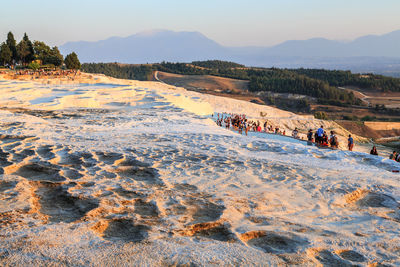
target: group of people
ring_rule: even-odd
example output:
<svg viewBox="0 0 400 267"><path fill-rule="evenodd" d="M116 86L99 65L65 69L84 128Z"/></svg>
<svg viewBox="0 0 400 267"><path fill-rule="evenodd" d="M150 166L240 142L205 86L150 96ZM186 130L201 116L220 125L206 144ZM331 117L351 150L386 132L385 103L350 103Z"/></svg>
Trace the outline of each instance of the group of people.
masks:
<svg viewBox="0 0 400 267"><path fill-rule="evenodd" d="M397 153L396 151L392 151L394 152L390 155L389 159L399 162L400 162L400 153Z"/></svg>
<svg viewBox="0 0 400 267"><path fill-rule="evenodd" d="M24 76L32 76L37 78L46 77L52 78L55 77L68 77L66 78L74 77L79 74L79 70L49 70L41 69L37 70L25 69L26 70L6 71L0 71L0 74L7 74L15 76L13 77Z"/></svg>
<svg viewBox="0 0 400 267"><path fill-rule="evenodd" d="M216 122L218 126L225 127L228 129L232 129L237 131L241 134L248 134L248 131L258 132L273 133L277 134L286 135L286 130L281 130L278 126L274 126L265 121L262 128L260 121L252 121L247 119L246 115L242 114L223 113L221 114L218 113ZM314 132L310 128L307 134L307 141L310 143L314 143L320 147L330 147L336 150L339 146L339 141L335 131L331 131L329 136L322 125ZM347 140L347 146L349 151L352 151L354 147L354 140L350 133ZM400 153L394 152L390 155L390 159L400 162ZM297 126L292 132L292 137L297 139L301 139ZM373 146L370 152L371 155L378 155L376 146Z"/></svg>
<svg viewBox="0 0 400 267"><path fill-rule="evenodd" d="M330 147L336 149L339 147L339 140L334 131L330 131L330 136L328 136L322 125L317 130L315 133L310 129L307 134L307 138L308 142L310 142L314 143L318 146L323 147ZM348 147L351 152L354 146L354 141L350 134L348 140Z"/></svg>
<svg viewBox="0 0 400 267"><path fill-rule="evenodd" d="M273 133L277 134L286 135L286 131L281 129L277 126L268 125L268 123L266 120L262 128L260 121L256 121L248 120L244 114L239 114L225 113L219 114L218 112L216 122L218 126L228 129L232 128L242 134L248 135L248 131L259 132Z"/></svg>
<svg viewBox="0 0 400 267"><path fill-rule="evenodd" d="M247 119L246 115L242 114L223 113L221 114L217 113L217 117L216 122L220 127L224 127L229 130L231 127L236 130L241 134L248 134L248 131L271 133L286 135L286 130L281 130L279 126L274 126L265 121L262 128L260 121L252 121ZM330 147L336 149L339 147L339 140L334 131L330 131L330 136L327 135L326 130L325 132L322 125L315 133L310 129L307 135L308 142L314 143L318 146L323 147ZM354 145L354 141L351 135L349 135L348 142L348 149L352 152ZM301 139L297 126L292 132L292 137L296 139Z"/></svg>
<svg viewBox="0 0 400 267"><path fill-rule="evenodd" d="M35 71L33 70L17 70L15 73L15 75L35 75L40 77L41 76L49 76L62 77L67 76L74 75L74 76L78 74L78 71L76 70L50 70L40 69Z"/></svg>

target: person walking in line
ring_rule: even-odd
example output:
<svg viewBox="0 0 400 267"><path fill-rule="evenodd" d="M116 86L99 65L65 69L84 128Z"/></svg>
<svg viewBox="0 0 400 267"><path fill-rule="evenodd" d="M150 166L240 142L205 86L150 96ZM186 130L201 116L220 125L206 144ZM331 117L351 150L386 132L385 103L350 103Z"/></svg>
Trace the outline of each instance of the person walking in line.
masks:
<svg viewBox="0 0 400 267"><path fill-rule="evenodd" d="M312 129L309 129L307 136L307 140L310 142L311 142L315 141L313 139L313 134Z"/></svg>
<svg viewBox="0 0 400 267"><path fill-rule="evenodd" d="M329 141L328 136L325 131L324 131L321 142L320 141L320 146L323 147L328 147L329 145Z"/></svg>
<svg viewBox="0 0 400 267"><path fill-rule="evenodd" d="M373 147L370 152L371 155L378 155L378 153L376 147L377 146L373 146Z"/></svg>
<svg viewBox="0 0 400 267"><path fill-rule="evenodd" d="M389 159L394 160L396 160L397 154L396 150L395 152L394 150L393 152L389 157Z"/></svg>
<svg viewBox="0 0 400 267"><path fill-rule="evenodd" d="M317 141L315 142L320 144L321 142L322 144L324 131L322 124L319 129L318 129L316 133L316 137L317 137L315 141Z"/></svg>
<svg viewBox="0 0 400 267"><path fill-rule="evenodd" d="M249 126L247 122L247 119L245 119L243 123L243 127L245 131L245 135L247 136L248 134Z"/></svg>
<svg viewBox="0 0 400 267"><path fill-rule="evenodd" d="M299 137L298 135L298 131L297 127L293 130L292 135L292 137L296 139L300 138Z"/></svg>
<svg viewBox="0 0 400 267"><path fill-rule="evenodd" d="M349 151L352 151L354 146L354 141L351 135L349 133L348 143L348 147Z"/></svg>
<svg viewBox="0 0 400 267"><path fill-rule="evenodd" d="M337 149L339 145L338 139L337 136L336 136L334 131L329 132L331 133L329 141L332 148L336 148Z"/></svg>

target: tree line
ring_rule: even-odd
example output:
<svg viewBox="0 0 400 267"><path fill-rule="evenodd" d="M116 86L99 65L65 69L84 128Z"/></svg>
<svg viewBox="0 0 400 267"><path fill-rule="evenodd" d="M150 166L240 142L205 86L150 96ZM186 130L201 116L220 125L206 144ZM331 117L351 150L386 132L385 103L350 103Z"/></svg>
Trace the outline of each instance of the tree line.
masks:
<svg viewBox="0 0 400 267"><path fill-rule="evenodd" d="M305 69L302 68L298 69L293 69L289 70L299 74L308 76L308 77L324 81L328 83L332 86L355 86L364 89L371 89L378 90L384 92L400 92L400 79L386 76L369 73L365 74L354 74L349 71L334 70L314 69Z"/></svg>
<svg viewBox="0 0 400 267"><path fill-rule="evenodd" d="M332 86L328 83L322 80L315 79L286 70L276 69L271 70L259 70L253 73L250 77L249 90L254 92L269 91L280 93L285 93L305 95L317 98L319 103L323 104L340 105L338 106L347 105L357 105L362 104L360 100L356 98L352 92L345 91Z"/></svg>
<svg viewBox="0 0 400 267"><path fill-rule="evenodd" d="M82 66L82 71L90 73L99 73L116 78L123 79L130 79L143 81L147 81L152 79L153 72L154 70L153 66L149 65L126 65L115 63L83 63Z"/></svg>
<svg viewBox="0 0 400 267"><path fill-rule="evenodd" d="M300 80L304 80L301 76L325 82L331 87L354 86L364 89L369 89L387 92L400 92L400 79L386 76L367 73L369 74L354 74L349 71L317 69L306 69L302 68L298 69L259 68L247 68L242 65L235 66L236 63L215 60L211 61L197 61L190 63L174 63L164 62L157 64L159 69L179 74L200 75L212 75L245 80L249 80L253 77L265 76L271 78L274 76L281 77L291 73L292 77L298 76ZM197 68L196 66L199 66L203 68Z"/></svg>
<svg viewBox="0 0 400 267"><path fill-rule="evenodd" d="M332 86L326 81L315 79L288 69L268 68L245 68L242 66L233 68L230 62L224 65L216 61L207 61L202 66L210 65L210 63L216 62L219 64L211 64L215 68L197 68L200 64L195 61L196 65L185 63L175 63L163 62L159 64L153 64L157 70L185 75L212 75L249 81L249 91L256 92L269 91L279 93L287 93L305 95L317 98L321 102L328 104L339 105L356 105L361 103L359 99L355 98L353 93L338 89Z"/></svg>
<svg viewBox="0 0 400 267"><path fill-rule="evenodd" d="M244 65L233 62L217 60L208 60L206 61L194 61L191 63L192 65L204 68L216 69L220 69L239 68L245 68L245 66Z"/></svg>
<svg viewBox="0 0 400 267"><path fill-rule="evenodd" d="M73 52L69 54L64 58L57 46L51 47L45 43L40 41L31 41L26 33L24 35L20 42L17 43L12 32L8 32L6 41L1 43L0 48L0 66L6 66L13 67L17 65L21 67L28 67L34 69L41 67L60 67L65 63L66 68L71 69L80 69L81 65L77 55Z"/></svg>

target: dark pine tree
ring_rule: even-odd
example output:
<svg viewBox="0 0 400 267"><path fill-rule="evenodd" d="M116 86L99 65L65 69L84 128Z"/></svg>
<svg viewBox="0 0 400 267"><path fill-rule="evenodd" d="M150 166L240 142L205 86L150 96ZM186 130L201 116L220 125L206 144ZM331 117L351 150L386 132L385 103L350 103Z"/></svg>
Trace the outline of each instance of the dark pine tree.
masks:
<svg viewBox="0 0 400 267"><path fill-rule="evenodd" d="M81 68L81 64L76 53L74 52L72 52L65 57L65 61L64 61L66 65L67 69L79 69Z"/></svg>
<svg viewBox="0 0 400 267"><path fill-rule="evenodd" d="M0 49L0 65L2 65L4 66L8 64L9 65L13 64L12 63L12 53L7 44L6 43L2 43Z"/></svg>
<svg viewBox="0 0 400 267"><path fill-rule="evenodd" d="M10 50L11 50L12 54L12 58L13 62L16 62L18 60L18 56L17 52L16 43L14 36L11 31L10 31L7 36L7 38L6 43Z"/></svg>

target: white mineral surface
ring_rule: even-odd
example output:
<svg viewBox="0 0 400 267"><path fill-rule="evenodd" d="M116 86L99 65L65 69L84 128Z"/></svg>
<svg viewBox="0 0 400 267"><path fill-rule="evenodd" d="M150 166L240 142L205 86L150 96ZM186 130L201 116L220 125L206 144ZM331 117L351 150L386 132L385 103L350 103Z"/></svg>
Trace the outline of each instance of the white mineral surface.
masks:
<svg viewBox="0 0 400 267"><path fill-rule="evenodd" d="M0 265L118 265L216 265L323 265L344 266L354 264L365 266L376 263L400 266L400 175L391 171L399 169L399 163L364 153L339 150L322 150L291 138L263 134L243 136L215 125L210 115L217 112L247 113L255 118L263 110L272 121L286 122L288 128L295 126L318 127L321 122L272 108L220 97L202 95L159 83L108 79L107 83L59 85L17 81L0 80Z"/></svg>

